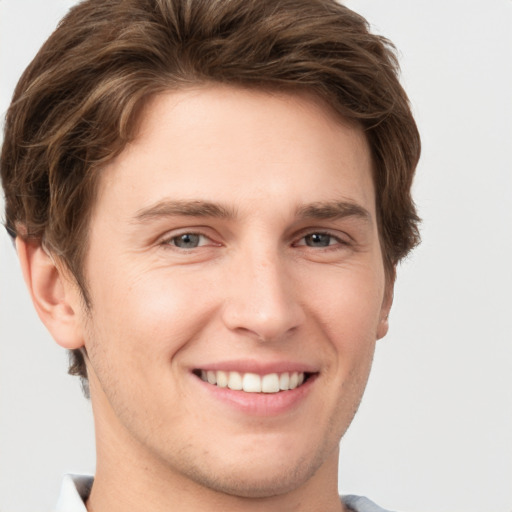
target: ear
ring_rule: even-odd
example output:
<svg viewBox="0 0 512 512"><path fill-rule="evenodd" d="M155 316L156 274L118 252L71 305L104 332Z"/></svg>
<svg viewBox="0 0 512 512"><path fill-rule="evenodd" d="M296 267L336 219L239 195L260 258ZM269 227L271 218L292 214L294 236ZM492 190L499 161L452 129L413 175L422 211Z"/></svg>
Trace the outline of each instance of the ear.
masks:
<svg viewBox="0 0 512 512"><path fill-rule="evenodd" d="M393 270L392 276L386 277L385 289L384 296L380 313L380 317L378 326L377 331L377 339L381 339L387 334L389 327L389 316L393 301L394 291L395 271Z"/></svg>
<svg viewBox="0 0 512 512"><path fill-rule="evenodd" d="M45 250L40 241L23 240L18 236L16 240L16 246L24 278L36 310L40 318L55 340L61 346L68 349L76 349L82 347L84 343L81 327L81 310L80 293L68 274L60 265L58 266L50 254Z"/></svg>

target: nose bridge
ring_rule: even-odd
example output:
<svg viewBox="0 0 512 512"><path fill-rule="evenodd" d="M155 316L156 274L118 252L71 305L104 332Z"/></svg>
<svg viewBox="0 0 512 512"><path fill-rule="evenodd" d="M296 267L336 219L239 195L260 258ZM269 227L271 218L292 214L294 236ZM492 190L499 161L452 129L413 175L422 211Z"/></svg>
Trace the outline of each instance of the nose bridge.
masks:
<svg viewBox="0 0 512 512"><path fill-rule="evenodd" d="M235 269L230 280L230 288L225 306L224 317L226 325L231 329L249 333L263 341L269 341L278 339L298 327L303 320L303 312L297 299L295 286L286 267L286 262L277 247L273 247L269 244L261 244L256 247L252 245L238 254Z"/></svg>

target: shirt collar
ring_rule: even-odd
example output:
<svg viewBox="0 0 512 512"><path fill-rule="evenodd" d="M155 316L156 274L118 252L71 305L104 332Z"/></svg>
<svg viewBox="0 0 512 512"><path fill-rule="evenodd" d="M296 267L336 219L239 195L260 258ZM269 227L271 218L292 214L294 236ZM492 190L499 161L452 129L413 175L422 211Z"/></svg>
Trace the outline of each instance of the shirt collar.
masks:
<svg viewBox="0 0 512 512"><path fill-rule="evenodd" d="M92 476L79 475L73 475L69 474L64 476L61 487L59 498L54 512L87 512L85 505L85 501L86 501L92 488L93 478Z"/></svg>

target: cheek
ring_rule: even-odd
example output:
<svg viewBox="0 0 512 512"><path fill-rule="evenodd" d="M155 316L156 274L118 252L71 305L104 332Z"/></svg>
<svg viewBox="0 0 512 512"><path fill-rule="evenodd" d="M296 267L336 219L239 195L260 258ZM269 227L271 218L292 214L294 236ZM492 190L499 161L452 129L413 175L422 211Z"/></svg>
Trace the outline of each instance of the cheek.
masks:
<svg viewBox="0 0 512 512"><path fill-rule="evenodd" d="M117 275L111 275L108 286L95 286L93 309L87 325L87 340L86 345L91 365L102 393L108 397L108 402L125 424L135 425L132 413L135 407L144 413L139 413L139 418L158 418L158 411L167 410L174 420L180 409L175 402L175 398L180 395L179 382L174 378L177 372L169 370L180 362L179 354L191 339L197 337L212 314L208 295L199 293L200 283L185 279L156 277L146 272L135 279L124 278L120 280ZM152 390L152 400L148 400L147 390Z"/></svg>
<svg viewBox="0 0 512 512"><path fill-rule="evenodd" d="M131 277L127 272L121 280L120 275L111 275L105 287L98 281L92 295L95 299L93 306L92 325L96 340L104 345L106 350L115 350L120 358L129 358L131 367L152 358L162 362L167 361L206 323L212 308L211 299L199 280L190 279L178 270L172 272L141 272Z"/></svg>
<svg viewBox="0 0 512 512"><path fill-rule="evenodd" d="M378 272L362 269L358 273L353 269L340 269L331 280L324 280L323 290L315 288L310 292L311 316L316 318L316 325L320 327L327 342L324 346L327 353L326 359L329 363L326 373L333 386L339 391L331 398L337 402L332 405L343 418L340 424L346 424L355 412L362 396L371 367L376 342L382 302L384 277Z"/></svg>
<svg viewBox="0 0 512 512"><path fill-rule="evenodd" d="M356 269L341 269L322 280L323 286L311 286L307 296L310 303L321 323L329 332L330 338L347 349L356 349L360 342L364 340L375 340L381 313L383 299L384 285L383 273L375 272L372 267ZM321 281L317 279L316 284Z"/></svg>

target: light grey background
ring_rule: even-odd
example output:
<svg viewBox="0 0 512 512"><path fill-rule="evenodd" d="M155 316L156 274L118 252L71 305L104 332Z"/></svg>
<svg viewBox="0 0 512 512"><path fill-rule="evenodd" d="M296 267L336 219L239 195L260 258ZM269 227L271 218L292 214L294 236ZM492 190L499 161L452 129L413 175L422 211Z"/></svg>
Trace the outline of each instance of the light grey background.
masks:
<svg viewBox="0 0 512 512"><path fill-rule="evenodd" d="M340 484L342 492L364 493L387 508L411 512L512 512L512 156L512 0L372 0L347 0L347 5L369 18L376 31L389 37L400 49L404 83L409 93L422 134L424 149L415 191L423 222L423 244L399 270L389 336L378 344L372 377L362 406L342 445ZM94 472L94 447L90 405L82 398L78 382L66 375L66 353L55 345L34 314L23 284L15 254L4 231L0 235L0 512L21 512L50 510L64 472ZM3 116L18 77L72 2L68 0L0 0L0 111Z"/></svg>

